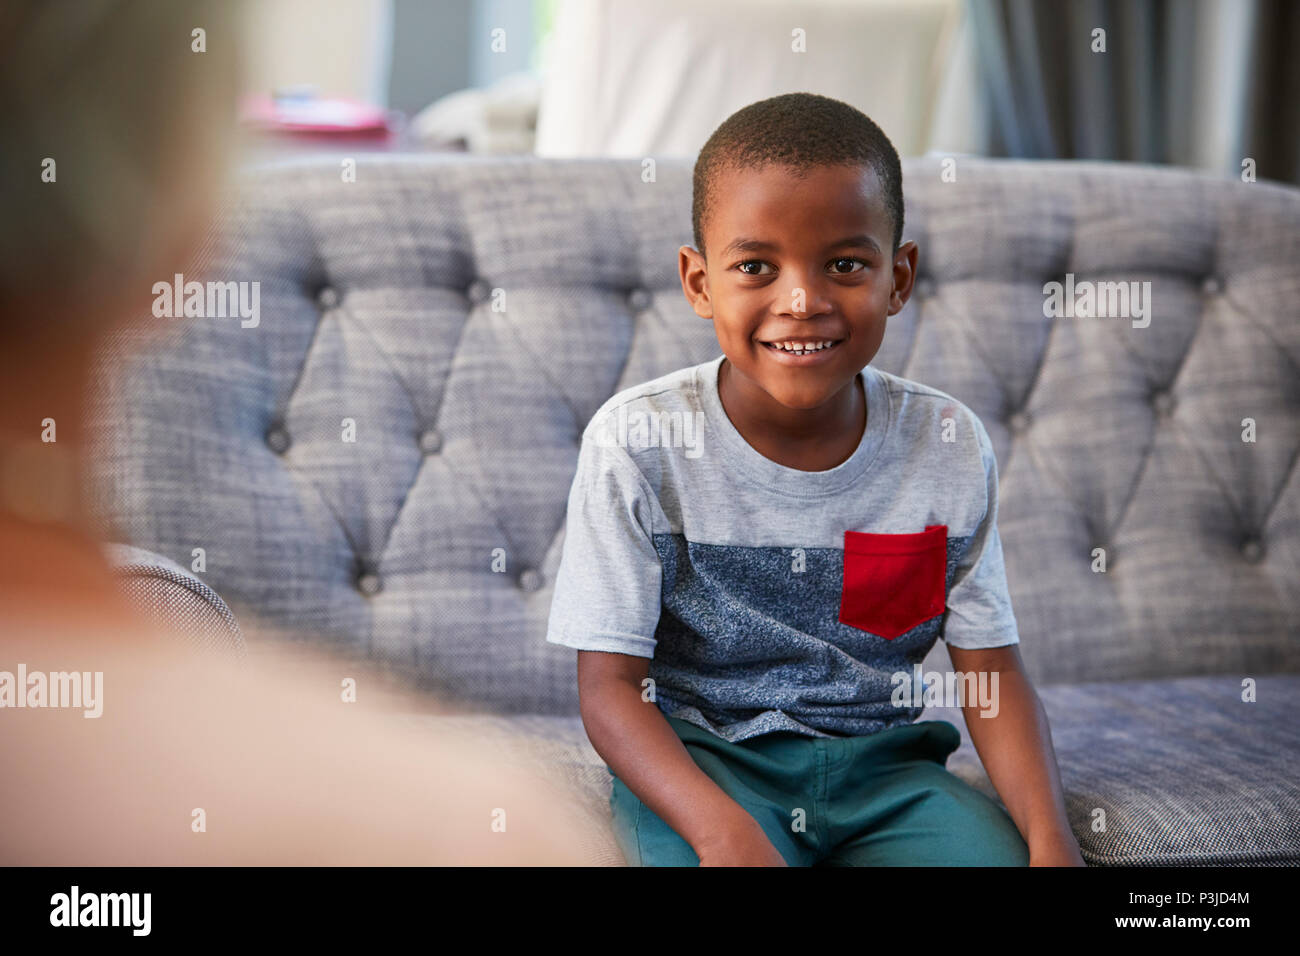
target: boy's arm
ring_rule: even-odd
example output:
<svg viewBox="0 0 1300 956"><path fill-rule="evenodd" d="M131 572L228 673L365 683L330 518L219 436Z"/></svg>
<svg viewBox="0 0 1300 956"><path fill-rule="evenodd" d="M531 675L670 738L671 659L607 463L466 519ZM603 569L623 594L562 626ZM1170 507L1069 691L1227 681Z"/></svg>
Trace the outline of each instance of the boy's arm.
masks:
<svg viewBox="0 0 1300 956"><path fill-rule="evenodd" d="M669 526L654 489L624 447L606 442L607 422L595 418L584 433L566 515L566 530L548 624L547 642L577 648L580 708L585 730L595 750L629 790L692 846L703 865L782 865L784 861L755 819L698 767L656 703L641 700L641 683L648 675L663 598L662 562L654 542L654 528Z"/></svg>
<svg viewBox="0 0 1300 956"><path fill-rule="evenodd" d="M1031 865L1085 865L1066 816L1062 788L1047 715L1024 670L1017 644L1000 647L971 649L947 646L954 670L964 673L988 672L993 699L987 712L978 700L963 702L963 714L973 743L994 786L1029 847Z"/></svg>
<svg viewBox="0 0 1300 956"><path fill-rule="evenodd" d="M648 676L650 659L626 654L579 650L578 655L578 679L581 716L592 746L632 793L691 845L700 857L709 846L765 835L753 817L699 768L656 704L642 700L642 681Z"/></svg>

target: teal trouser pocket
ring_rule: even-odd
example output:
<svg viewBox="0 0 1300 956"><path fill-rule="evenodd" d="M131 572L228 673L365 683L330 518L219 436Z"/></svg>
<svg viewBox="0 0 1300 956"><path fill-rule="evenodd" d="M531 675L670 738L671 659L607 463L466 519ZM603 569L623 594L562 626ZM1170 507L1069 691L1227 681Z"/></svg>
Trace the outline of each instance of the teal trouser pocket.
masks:
<svg viewBox="0 0 1300 956"><path fill-rule="evenodd" d="M791 866L1026 865L1029 851L1009 816L999 805L945 769L946 758L961 743L957 728L945 721L922 721L862 737L816 738L785 732L766 734L734 744L688 722L672 717L667 719L698 766L755 819ZM614 776L610 802L616 839L630 866L696 866L700 860L690 845Z"/></svg>

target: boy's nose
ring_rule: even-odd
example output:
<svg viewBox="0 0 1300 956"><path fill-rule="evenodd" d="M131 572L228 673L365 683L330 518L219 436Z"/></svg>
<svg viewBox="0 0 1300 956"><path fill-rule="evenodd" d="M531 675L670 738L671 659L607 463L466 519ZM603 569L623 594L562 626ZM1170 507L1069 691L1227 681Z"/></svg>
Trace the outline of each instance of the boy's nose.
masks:
<svg viewBox="0 0 1300 956"><path fill-rule="evenodd" d="M795 317L806 317L825 314L830 311L832 303L826 292L825 286L820 279L796 279L785 289L786 311Z"/></svg>

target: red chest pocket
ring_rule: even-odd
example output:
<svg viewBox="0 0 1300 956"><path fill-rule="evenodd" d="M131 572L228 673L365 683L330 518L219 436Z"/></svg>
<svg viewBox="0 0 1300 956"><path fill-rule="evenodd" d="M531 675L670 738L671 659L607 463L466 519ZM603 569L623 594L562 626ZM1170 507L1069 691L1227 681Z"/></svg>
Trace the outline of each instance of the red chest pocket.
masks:
<svg viewBox="0 0 1300 956"><path fill-rule="evenodd" d="M843 584L839 617L840 622L891 640L944 611L947 550L947 525L929 525L923 532L908 534L880 534L845 531Z"/></svg>

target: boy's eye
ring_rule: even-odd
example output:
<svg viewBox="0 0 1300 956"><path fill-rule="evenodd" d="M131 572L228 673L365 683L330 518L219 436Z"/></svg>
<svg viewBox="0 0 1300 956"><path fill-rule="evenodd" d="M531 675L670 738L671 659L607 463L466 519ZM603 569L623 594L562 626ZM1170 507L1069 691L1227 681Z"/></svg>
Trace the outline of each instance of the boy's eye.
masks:
<svg viewBox="0 0 1300 956"><path fill-rule="evenodd" d="M837 274L843 275L850 274L860 270L852 268L852 264L857 263L865 270L866 262L860 259L851 257L839 257L831 261L832 270ZM760 267L770 265L762 260L746 260L735 266L744 274L754 276L763 275L764 273L747 269L748 265ZM846 269L839 268L844 263L850 264L850 268Z"/></svg>
<svg viewBox="0 0 1300 956"><path fill-rule="evenodd" d="M832 266L837 267L842 263L857 263L861 264L862 268L866 269L866 263L860 259L849 257L840 257L832 261ZM840 271L837 269L837 274L848 274L859 270L851 269L844 271Z"/></svg>

